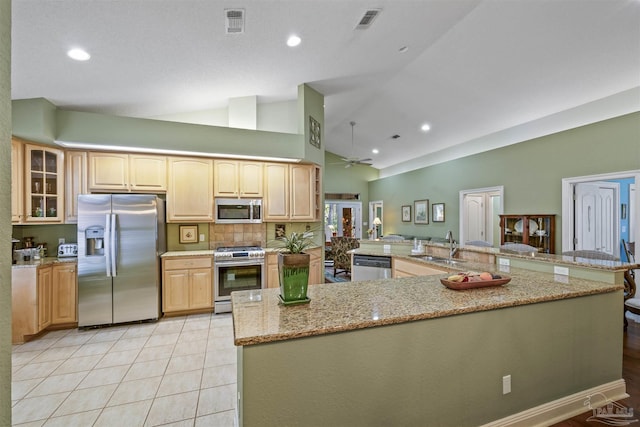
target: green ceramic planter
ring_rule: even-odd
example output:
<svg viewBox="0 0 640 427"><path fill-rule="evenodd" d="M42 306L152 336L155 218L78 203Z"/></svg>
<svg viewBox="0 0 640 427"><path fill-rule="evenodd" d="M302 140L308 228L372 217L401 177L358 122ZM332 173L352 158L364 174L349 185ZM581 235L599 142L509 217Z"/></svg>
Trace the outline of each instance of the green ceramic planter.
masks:
<svg viewBox="0 0 640 427"><path fill-rule="evenodd" d="M309 273L310 255L302 253L297 254L278 253L278 260L279 281L280 289L280 296L285 303L301 301L308 301L307 294Z"/></svg>

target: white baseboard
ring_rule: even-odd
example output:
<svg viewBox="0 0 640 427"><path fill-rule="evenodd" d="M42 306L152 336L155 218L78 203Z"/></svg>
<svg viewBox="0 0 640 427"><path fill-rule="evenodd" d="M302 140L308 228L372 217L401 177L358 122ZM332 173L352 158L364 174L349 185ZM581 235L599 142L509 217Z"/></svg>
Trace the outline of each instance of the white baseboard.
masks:
<svg viewBox="0 0 640 427"><path fill-rule="evenodd" d="M591 410L585 403L590 396L593 396L591 404L604 406L605 402L602 399L602 395L606 396L607 401L611 402L630 397L626 392L626 384L623 378L621 379L579 392L509 416L483 425L482 427L508 427L521 426L525 427L540 426L548 426L562 421Z"/></svg>

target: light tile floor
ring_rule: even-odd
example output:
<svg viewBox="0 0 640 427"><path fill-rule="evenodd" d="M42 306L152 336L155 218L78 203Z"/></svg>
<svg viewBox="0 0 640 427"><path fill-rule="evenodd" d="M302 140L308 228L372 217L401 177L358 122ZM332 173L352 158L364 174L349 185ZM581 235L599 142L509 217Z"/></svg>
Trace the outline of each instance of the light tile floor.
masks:
<svg viewBox="0 0 640 427"><path fill-rule="evenodd" d="M50 332L34 341L12 347L12 421L14 426L128 426L234 426L236 403L236 350L233 344L232 318L230 314L206 314L161 319L160 322L85 330L72 329Z"/></svg>

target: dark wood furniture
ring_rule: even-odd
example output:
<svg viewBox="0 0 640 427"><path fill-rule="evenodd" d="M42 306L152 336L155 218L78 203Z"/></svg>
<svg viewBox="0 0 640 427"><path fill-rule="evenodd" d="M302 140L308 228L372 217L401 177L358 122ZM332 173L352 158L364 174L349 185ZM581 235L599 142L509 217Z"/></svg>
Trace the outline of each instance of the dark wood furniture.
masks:
<svg viewBox="0 0 640 427"><path fill-rule="evenodd" d="M540 252L552 254L555 253L555 215L550 215L540 214L536 215L532 214L509 214L507 215L500 215L500 225L501 245L512 243L528 245L536 248Z"/></svg>

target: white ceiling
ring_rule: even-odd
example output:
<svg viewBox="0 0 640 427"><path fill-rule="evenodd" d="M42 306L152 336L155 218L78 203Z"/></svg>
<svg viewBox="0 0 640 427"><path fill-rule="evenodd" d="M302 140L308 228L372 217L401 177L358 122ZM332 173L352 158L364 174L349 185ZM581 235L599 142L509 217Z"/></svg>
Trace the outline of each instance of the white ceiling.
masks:
<svg viewBox="0 0 640 427"><path fill-rule="evenodd" d="M296 99L298 84L306 83L325 95L325 149L343 156L373 157L373 167L393 169L402 163L461 144L483 141L484 149L497 145L491 136L539 123L520 135L514 131L501 145L557 130L545 126L545 118L627 90L626 105L610 101L591 109L589 122L640 109L640 0L629 0L255 0L218 1L214 0L14 0L12 30L12 99L45 97L61 108L137 117L149 117L225 107L230 98L257 95L259 103ZM246 14L245 34L224 35L224 8L245 8ZM383 9L369 29L353 29L366 9ZM89 62L73 62L65 54L69 47L85 47L93 56ZM304 41L294 49L284 45L289 33L298 33ZM355 150L351 143L351 121L355 121ZM433 129L426 133L419 129L427 121ZM371 154L371 148L379 148L380 154ZM409 48L405 53L398 52L403 45Z"/></svg>

